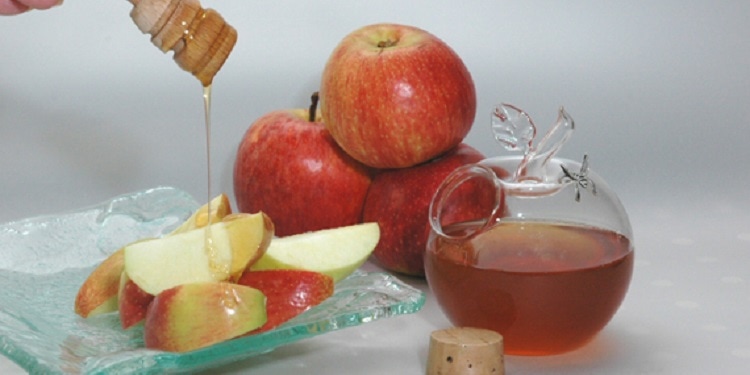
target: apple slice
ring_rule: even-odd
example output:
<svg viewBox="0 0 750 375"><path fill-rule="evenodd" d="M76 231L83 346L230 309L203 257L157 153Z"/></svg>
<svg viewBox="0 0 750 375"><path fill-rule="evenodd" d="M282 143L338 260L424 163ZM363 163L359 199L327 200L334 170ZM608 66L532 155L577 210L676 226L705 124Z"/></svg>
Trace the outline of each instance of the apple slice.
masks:
<svg viewBox="0 0 750 375"><path fill-rule="evenodd" d="M154 298L147 311L144 323L144 341L146 348L175 352L191 351L236 337L262 326L266 321L265 296L259 290L245 286L226 282L203 282L179 285L163 291Z"/></svg>
<svg viewBox="0 0 750 375"><path fill-rule="evenodd" d="M143 241L125 247L125 271L130 279L148 294L157 295L162 291L183 284L200 282L229 280L231 275L238 275L247 268L249 262L265 251L263 247L270 241L267 237L273 237L273 224L263 212L255 214L241 214L204 228L196 229L158 239Z"/></svg>
<svg viewBox="0 0 750 375"><path fill-rule="evenodd" d="M215 223L220 221L224 218L232 213L232 209L227 195L222 193L211 200L209 202L198 209L184 222L170 233L171 234L183 233L194 229L206 227L210 223Z"/></svg>
<svg viewBox="0 0 750 375"><path fill-rule="evenodd" d="M120 276L124 269L124 249L121 248L112 254L96 267L84 282L78 292L75 301L74 309L75 313L84 318L118 310L118 292L120 280Z"/></svg>
<svg viewBox="0 0 750 375"><path fill-rule="evenodd" d="M262 257L272 241L275 227L270 217L261 212L257 214L251 214L241 213L228 215L222 220L226 224L232 246L232 265L230 269L232 280L237 280L248 267ZM237 225L239 228L232 228Z"/></svg>
<svg viewBox="0 0 750 375"><path fill-rule="evenodd" d="M124 250L120 249L113 253L95 268L79 289L74 306L74 312L84 318L118 310L118 293L121 275L124 270ZM205 205L201 207L189 218L168 235L185 232L193 229L205 227L209 222L218 222L231 213L231 207L228 197L224 194L220 194Z"/></svg>
<svg viewBox="0 0 750 375"><path fill-rule="evenodd" d="M249 268L253 270L284 269L300 269L323 273L331 276L336 283L349 275L362 265L368 258L378 243L380 236L380 230L378 224L373 222L322 230L273 239L264 255Z"/></svg>
<svg viewBox="0 0 750 375"><path fill-rule="evenodd" d="M118 309L122 328L127 329L141 322L145 317L148 306L153 301L154 296L145 292L132 281L125 272L122 272L118 297Z"/></svg>
<svg viewBox="0 0 750 375"><path fill-rule="evenodd" d="M258 333L270 330L293 318L312 307L318 305L333 294L334 290L333 278L323 273L301 270L280 269L276 270L248 271L244 273L236 283L260 290L266 297L266 310L268 319L262 327L250 332L250 334Z"/></svg>

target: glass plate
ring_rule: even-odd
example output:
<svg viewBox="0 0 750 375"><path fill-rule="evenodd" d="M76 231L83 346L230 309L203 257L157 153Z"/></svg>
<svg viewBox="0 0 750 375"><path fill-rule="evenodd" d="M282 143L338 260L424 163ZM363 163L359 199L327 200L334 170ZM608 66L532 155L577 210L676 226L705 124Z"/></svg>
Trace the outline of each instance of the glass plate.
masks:
<svg viewBox="0 0 750 375"><path fill-rule="evenodd" d="M194 371L218 366L268 352L279 346L328 332L402 314L409 314L421 310L425 300L424 293L404 283L387 273L367 273L359 271L337 284L334 295L326 301L274 330L257 335L239 338L191 352L178 354L143 349L142 326L122 331L117 313L82 319L73 313L73 302L79 287L96 265L112 252L125 244L141 238L158 236L168 233L200 206L190 195L177 189L166 187L159 187L121 196L99 205L68 213L23 220L0 225L0 352L31 373L79 373L94 374L139 372L143 374Z"/></svg>

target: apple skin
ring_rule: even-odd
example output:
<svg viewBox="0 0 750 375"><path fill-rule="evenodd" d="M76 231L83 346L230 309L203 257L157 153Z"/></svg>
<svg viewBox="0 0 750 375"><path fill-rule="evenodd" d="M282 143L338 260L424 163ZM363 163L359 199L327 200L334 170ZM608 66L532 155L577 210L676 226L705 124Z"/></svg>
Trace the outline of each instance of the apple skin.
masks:
<svg viewBox="0 0 750 375"><path fill-rule="evenodd" d="M262 326L266 321L265 296L259 290L245 286L226 282L202 282L179 285L163 291L157 295L148 307L144 323L144 342L146 348L175 352L184 352L194 350L237 337Z"/></svg>
<svg viewBox="0 0 750 375"><path fill-rule="evenodd" d="M233 182L238 211L252 212L263 211L274 220L276 236L284 236L360 223L363 203L372 178L372 171L349 156L337 145L318 117L315 122L308 121L309 110L298 109L274 111L259 118L247 130L238 148L234 168Z"/></svg>
<svg viewBox="0 0 750 375"><path fill-rule="evenodd" d="M239 279L237 283L260 290L266 297L266 310L268 319L263 326L249 333L253 334L267 331L273 329L322 302L334 294L334 282L332 277L318 272L299 270L285 270L246 271Z"/></svg>
<svg viewBox="0 0 750 375"><path fill-rule="evenodd" d="M74 305L74 312L84 318L118 310L118 293L121 275L124 269L124 249L120 248L108 257L94 269L79 289Z"/></svg>
<svg viewBox="0 0 750 375"><path fill-rule="evenodd" d="M127 329L141 322L145 318L148 307L153 300L154 296L144 291L136 284L128 278L127 273L122 272L118 296L118 309L122 328Z"/></svg>
<svg viewBox="0 0 750 375"><path fill-rule="evenodd" d="M371 258L387 270L413 276L424 276L424 263L423 258L428 237L431 230L428 218L429 214L429 206L437 189L449 174L460 166L477 162L485 158L480 152L464 143L440 157L413 167L383 171L374 179L366 200L363 215L364 221L377 221L381 229L381 238ZM451 222L456 222L487 217L495 203L495 189L487 183L478 183L468 182L458 188L452 194L448 205L444 207L442 218ZM459 201L463 203L460 207L454 204Z"/></svg>
<svg viewBox="0 0 750 375"><path fill-rule="evenodd" d="M414 27L394 24L376 24L363 27L349 34L336 46L325 65L320 86L321 110L326 126L338 144L355 159L373 168L404 168L425 162L440 155L462 142L472 126L476 113L476 91L471 75L459 56L443 41L426 31Z"/></svg>

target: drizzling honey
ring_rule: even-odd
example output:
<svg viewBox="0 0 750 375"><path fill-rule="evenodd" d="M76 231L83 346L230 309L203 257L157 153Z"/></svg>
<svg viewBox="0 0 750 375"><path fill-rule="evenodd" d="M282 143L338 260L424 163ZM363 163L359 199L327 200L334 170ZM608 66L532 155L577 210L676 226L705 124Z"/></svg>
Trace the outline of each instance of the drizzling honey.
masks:
<svg viewBox="0 0 750 375"><path fill-rule="evenodd" d="M212 85L203 86L204 119L205 125L206 153L207 193L207 209L209 213L212 211L212 183L211 160L211 101ZM217 256L216 250L214 244L212 231L211 227L213 215L209 215L207 224L205 228L205 241L204 245L209 263L209 268L214 275L216 280L228 279L230 272L229 267L219 265L216 260Z"/></svg>
<svg viewBox="0 0 750 375"><path fill-rule="evenodd" d="M212 210L211 203L211 159L210 155L211 113L211 85L203 86L204 121L205 125L206 153L207 202L207 210L210 214ZM212 215L209 215L207 224L205 228L205 241L204 245L210 264L212 272L216 272L216 267L215 263L216 253L215 249L213 245L213 240L211 227L212 223Z"/></svg>
<svg viewBox="0 0 750 375"><path fill-rule="evenodd" d="M142 33L150 34L152 43L163 52L174 51L173 57L177 65L197 78L202 83L205 118L207 173L208 217L206 225L205 246L210 268L217 281L228 278L230 271L229 267L223 267L217 264L217 256L211 231L212 212L211 202L212 198L211 179L210 137L211 131L211 95L213 78L223 65L236 43L237 33L233 27L227 24L219 13L211 9L203 9L198 0L129 0L134 6L130 14L131 17Z"/></svg>

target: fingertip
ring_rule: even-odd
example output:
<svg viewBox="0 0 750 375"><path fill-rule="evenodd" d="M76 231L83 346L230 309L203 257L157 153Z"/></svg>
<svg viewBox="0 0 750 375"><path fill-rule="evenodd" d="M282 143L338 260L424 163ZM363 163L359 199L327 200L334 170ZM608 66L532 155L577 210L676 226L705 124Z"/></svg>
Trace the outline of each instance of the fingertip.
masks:
<svg viewBox="0 0 750 375"><path fill-rule="evenodd" d="M24 0L25 5L32 9L43 10L49 9L61 5L63 2L63 0Z"/></svg>
<svg viewBox="0 0 750 375"><path fill-rule="evenodd" d="M31 9L27 5L22 4L15 0L0 0L0 15L15 15L23 13Z"/></svg>

